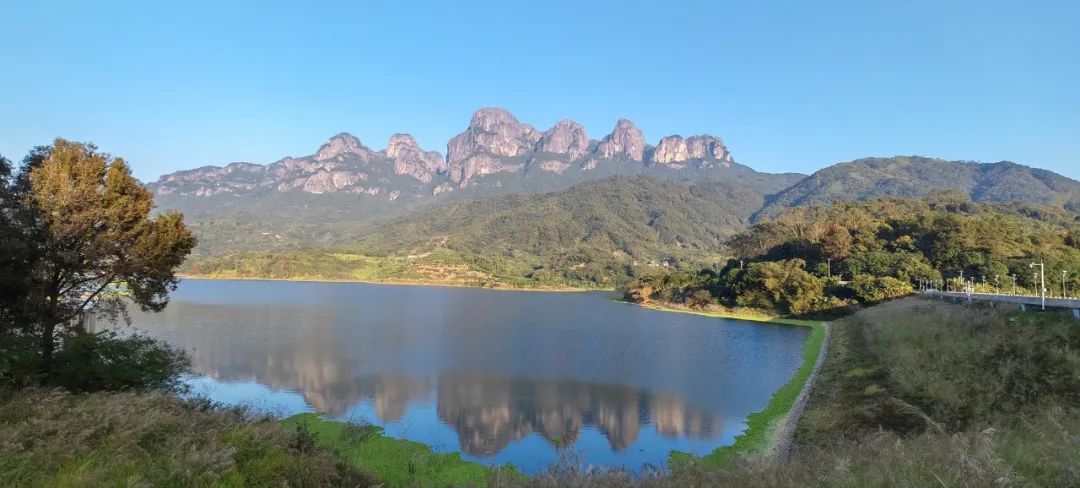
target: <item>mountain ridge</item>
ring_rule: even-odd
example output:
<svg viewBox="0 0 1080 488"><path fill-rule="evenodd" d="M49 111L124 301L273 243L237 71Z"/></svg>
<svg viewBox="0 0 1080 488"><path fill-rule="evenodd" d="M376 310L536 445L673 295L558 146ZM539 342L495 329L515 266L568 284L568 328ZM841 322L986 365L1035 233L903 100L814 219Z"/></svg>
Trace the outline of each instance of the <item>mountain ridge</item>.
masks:
<svg viewBox="0 0 1080 488"><path fill-rule="evenodd" d="M480 177L510 173L551 173L560 175L572 168L584 172L595 170L601 165L635 163L643 167L658 166L679 169L695 165L699 168L728 167L735 162L721 138L709 135L695 136L685 139L677 135L662 137L656 146L647 144L641 131L629 120L620 119L610 133L599 140L590 139L584 126L565 118L543 132L520 121L504 108L486 107L474 112L466 129L448 141L445 154L421 148L409 133L392 134L385 149L373 150L354 135L344 132L332 136L312 154L298 157L287 156L268 164L236 162L221 166L208 166L166 174L148 185L159 195L208 196L224 193L242 194L260 190L288 191L297 190L315 194L330 193L351 193L394 200L400 197L423 198L466 188ZM581 177L580 181L596 178Z"/></svg>

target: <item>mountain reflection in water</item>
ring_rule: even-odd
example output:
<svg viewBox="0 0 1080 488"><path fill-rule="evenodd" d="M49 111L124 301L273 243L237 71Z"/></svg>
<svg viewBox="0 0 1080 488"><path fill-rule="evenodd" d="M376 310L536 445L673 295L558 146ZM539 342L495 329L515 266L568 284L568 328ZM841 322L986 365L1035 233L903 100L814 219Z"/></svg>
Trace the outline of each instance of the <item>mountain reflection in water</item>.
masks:
<svg viewBox="0 0 1080 488"><path fill-rule="evenodd" d="M643 462L661 466L672 448L702 454L729 442L742 428L747 414L764 406L772 392L786 381L799 363L805 332L799 328L737 324L690 315L663 313L610 302L603 293L517 293L437 288L331 284L245 282L185 282L169 307L161 314L132 313L136 327L186 349L192 355L196 385L209 386L211 399L259 405L274 398L292 398L275 413L318 411L339 419L369 421L386 427L387 434L428 443L441 450L455 450L482 462L513 463L528 472L536 472L566 447L580 452L587 463L639 469Z"/></svg>

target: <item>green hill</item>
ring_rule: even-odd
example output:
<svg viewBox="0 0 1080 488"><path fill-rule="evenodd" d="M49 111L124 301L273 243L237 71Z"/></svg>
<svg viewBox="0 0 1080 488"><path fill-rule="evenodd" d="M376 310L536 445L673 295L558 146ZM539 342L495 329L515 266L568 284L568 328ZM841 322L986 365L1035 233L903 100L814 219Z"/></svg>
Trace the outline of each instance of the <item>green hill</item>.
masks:
<svg viewBox="0 0 1080 488"><path fill-rule="evenodd" d="M641 175L615 177L584 183L562 191L545 194L514 194L470 200L423 208L366 226L356 240L322 250L278 253L250 252L188 263L188 272L221 276L290 278L303 277L440 282L463 284L613 286L647 268L662 267L670 263L701 262L718 253L725 239L748 225L750 215L762 205L771 188L767 182L735 182L709 180L681 183Z"/></svg>
<svg viewBox="0 0 1080 488"><path fill-rule="evenodd" d="M833 165L819 171L779 193L755 217L773 216L788 207L828 204L840 200L860 200L879 197L918 197L940 190L957 190L967 194L976 202L998 202L1015 201L1044 204L1061 204L1080 195L1080 183L1053 172L1008 162L1001 162L988 164L962 161L952 161L914 156L900 156L888 158L867 158Z"/></svg>

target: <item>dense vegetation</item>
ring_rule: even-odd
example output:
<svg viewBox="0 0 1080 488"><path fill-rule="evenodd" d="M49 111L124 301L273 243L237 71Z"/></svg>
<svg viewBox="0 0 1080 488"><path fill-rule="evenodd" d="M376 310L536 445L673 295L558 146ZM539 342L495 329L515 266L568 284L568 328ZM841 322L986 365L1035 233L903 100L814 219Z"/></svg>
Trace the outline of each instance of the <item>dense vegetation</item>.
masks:
<svg viewBox="0 0 1080 488"><path fill-rule="evenodd" d="M235 198L164 196L163 203L193 209L192 227L203 242L183 271L188 274L227 277L346 279L518 287L613 287L662 268L695 269L713 265L719 256L730 253L721 245L730 234L796 207L884 197L921 197L940 190L953 190L974 202L997 203L1018 201L1047 205L1046 209L1027 209L1036 212L1080 209L1080 183L1057 174L1012 163L983 164L916 157L870 158L838 164L800 180L799 175L765 175L737 165L719 175L691 175L677 181L667 174L617 175L546 194L533 193L537 188L508 183L460 192L436 205L418 207L419 201L375 204L344 195L309 195L302 192L268 193ZM897 282L862 282L857 288L870 295L888 295L902 292ZM565 182L540 188L560 188L569 184ZM815 259L802 258L812 267Z"/></svg>
<svg viewBox="0 0 1080 488"><path fill-rule="evenodd" d="M204 275L287 278L308 277L435 282L513 286L570 286L611 288L640 273L672 263L702 264L721 249L723 240L748 225L750 214L764 202L763 190L723 181L708 180L691 183L677 183L645 176L618 176L547 194L517 194L463 201L415 212L373 225L353 242L333 250L274 253L243 253L222 258L194 261L184 271ZM440 267L452 270L454 277L439 276Z"/></svg>
<svg viewBox="0 0 1080 488"><path fill-rule="evenodd" d="M904 296L923 283L960 289L967 282L979 290L1012 292L1015 283L1017 291L1038 289L1030 265L1034 261L1045 263L1048 279L1057 278L1059 296L1061 271L1066 272L1066 289L1080 285L1080 225L1075 214L1061 207L998 203L973 203L963 194L947 192L917 199L874 199L861 202L838 202L830 207L802 207L788 210L773 219L760 222L727 241L731 252L738 257L721 268L707 268L697 272L686 271L640 278L627 287L626 298L639 302L654 301L696 307L747 307L788 315L801 315ZM1053 282L1048 281L1049 292L1054 293Z"/></svg>

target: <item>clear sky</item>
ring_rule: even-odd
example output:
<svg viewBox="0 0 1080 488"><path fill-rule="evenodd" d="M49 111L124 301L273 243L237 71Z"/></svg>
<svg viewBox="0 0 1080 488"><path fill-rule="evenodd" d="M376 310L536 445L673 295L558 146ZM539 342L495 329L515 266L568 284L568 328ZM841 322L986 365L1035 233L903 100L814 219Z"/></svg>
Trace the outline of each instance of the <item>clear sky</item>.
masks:
<svg viewBox="0 0 1080 488"><path fill-rule="evenodd" d="M18 161L31 146L48 143L56 136L97 143L103 150L129 159L138 177L149 180L175 170L234 161L271 162L283 156L311 154L332 134L346 130L378 150L393 132L411 132L425 148L445 151L446 140L466 127L471 112L482 106L501 106L542 130L564 117L581 122L595 139L604 136L621 116L635 121L653 144L663 135L709 133L724 137L737 160L760 170L809 172L842 160L908 154L985 161L1011 160L1080 177L1080 1L806 1L688 2L588 1L388 2L0 1L0 153Z"/></svg>

